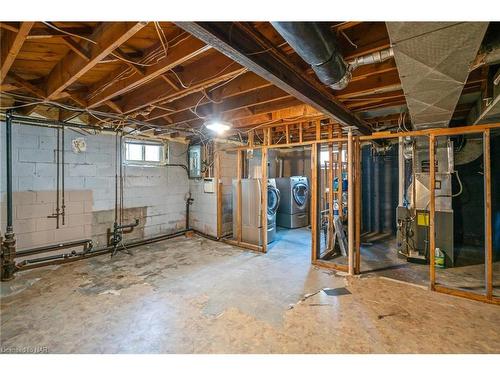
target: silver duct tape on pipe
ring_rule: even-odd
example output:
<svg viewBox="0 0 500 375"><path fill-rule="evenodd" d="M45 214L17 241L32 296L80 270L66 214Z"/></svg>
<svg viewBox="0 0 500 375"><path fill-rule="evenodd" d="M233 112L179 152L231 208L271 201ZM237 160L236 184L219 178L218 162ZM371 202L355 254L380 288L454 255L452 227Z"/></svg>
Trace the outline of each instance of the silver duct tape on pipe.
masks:
<svg viewBox="0 0 500 375"><path fill-rule="evenodd" d="M351 71L361 66L379 63L390 59L394 57L394 53L392 47L386 49L361 56L357 57L354 59L349 61L349 67Z"/></svg>

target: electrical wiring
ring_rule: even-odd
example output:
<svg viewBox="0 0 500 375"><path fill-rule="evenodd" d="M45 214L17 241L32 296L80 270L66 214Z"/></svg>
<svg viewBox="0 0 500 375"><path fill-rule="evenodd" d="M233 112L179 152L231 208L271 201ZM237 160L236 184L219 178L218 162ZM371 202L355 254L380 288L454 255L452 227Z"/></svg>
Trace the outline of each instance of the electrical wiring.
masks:
<svg viewBox="0 0 500 375"><path fill-rule="evenodd" d="M345 38L349 43L357 49L359 47L353 42L352 41L342 29L340 32Z"/></svg>
<svg viewBox="0 0 500 375"><path fill-rule="evenodd" d="M94 44L98 44L98 43L90 39L80 35L69 32L65 30L61 29L54 25L49 22L43 21L42 22L42 23L51 28L62 33L82 39Z"/></svg>

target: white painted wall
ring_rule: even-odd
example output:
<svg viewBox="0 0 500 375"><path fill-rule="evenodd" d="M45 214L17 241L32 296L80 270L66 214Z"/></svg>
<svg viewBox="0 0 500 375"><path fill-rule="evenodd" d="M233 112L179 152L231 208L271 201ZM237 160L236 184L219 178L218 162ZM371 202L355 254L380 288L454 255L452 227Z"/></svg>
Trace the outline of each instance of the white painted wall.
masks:
<svg viewBox="0 0 500 375"><path fill-rule="evenodd" d="M124 207L147 207L147 214L144 224L144 236L148 237L183 229L185 221L185 196L189 189L189 184L186 172L180 167L150 167L125 166ZM67 128L65 137L66 187L68 191L92 190L92 212L114 209L115 139L114 135L83 135ZM56 166L55 161L56 133L54 129L14 124L13 129L13 192L35 191L39 192L56 192ZM0 231L5 231L6 211L5 192L6 188L5 181L5 124L0 122L0 152L1 156L0 171L1 202ZM187 145L171 142L170 147L170 163L187 164L186 157ZM87 151L79 154L73 153L70 141L75 138L85 138L87 145Z"/></svg>

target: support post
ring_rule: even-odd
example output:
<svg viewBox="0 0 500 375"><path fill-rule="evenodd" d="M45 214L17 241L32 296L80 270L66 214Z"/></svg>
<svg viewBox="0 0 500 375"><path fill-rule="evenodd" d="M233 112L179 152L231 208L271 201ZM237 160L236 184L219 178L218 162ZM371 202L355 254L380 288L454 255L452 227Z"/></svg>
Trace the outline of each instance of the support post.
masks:
<svg viewBox="0 0 500 375"><path fill-rule="evenodd" d="M262 250L264 253L267 252L267 205L268 207L267 198L267 187L268 183L267 172L267 157L268 151L267 147L263 147L261 157L261 171L262 175L261 182L261 220L262 236L261 234L262 242Z"/></svg>
<svg viewBox="0 0 500 375"><path fill-rule="evenodd" d="M404 179L405 173L405 167L404 169L405 164L403 151L404 149L404 141L402 137L399 138L398 147L398 201L398 205L403 208L404 202L404 191L405 183Z"/></svg>
<svg viewBox="0 0 500 375"><path fill-rule="evenodd" d="M435 291L435 137L432 133L429 137L429 182L430 197L429 208L429 248L430 270L430 289Z"/></svg>
<svg viewBox="0 0 500 375"><path fill-rule="evenodd" d="M333 196L334 198L333 179L333 145L330 143L328 146L328 153L329 157L328 166L327 182L328 194L328 250L333 250L334 241L334 226L333 222L334 216L334 201Z"/></svg>
<svg viewBox="0 0 500 375"><path fill-rule="evenodd" d="M342 142L338 142L337 155L337 179L338 183L337 188L337 200L338 214L339 218L343 218L343 199L342 201L343 194L342 171L343 167L342 156Z"/></svg>
<svg viewBox="0 0 500 375"><path fill-rule="evenodd" d="M221 157L220 153L224 151L221 151L218 150L213 152L215 153L216 167L215 174L217 183L216 187L217 195L217 237L219 240L222 236L223 228L223 218L222 201L223 185L221 181Z"/></svg>
<svg viewBox="0 0 500 375"><path fill-rule="evenodd" d="M488 129L483 132L483 152L484 174L484 185L485 229L485 271L486 297L492 300L493 292L492 288L493 278L492 263L493 259L492 244L492 233L491 192L491 171L490 148L490 130Z"/></svg>
<svg viewBox="0 0 500 375"><path fill-rule="evenodd" d="M354 198L353 179L353 136L352 131L353 130L349 129L348 134L348 143L347 147L348 155L347 165L348 169L347 175L348 175L348 231L348 269L349 275L354 275L354 249L355 229L354 225L355 221Z"/></svg>
<svg viewBox="0 0 500 375"><path fill-rule="evenodd" d="M356 274L360 274L361 248L361 207L362 203L361 198L361 182L362 184L361 175L361 143L358 136L355 142L355 209L355 215L356 219L355 226L355 242L356 246L355 251L356 258L355 259L355 270Z"/></svg>
<svg viewBox="0 0 500 375"><path fill-rule="evenodd" d="M242 214L242 187L241 183L242 167L243 160L242 155L244 151L238 150L237 155L237 191L236 189L237 197L237 201L236 220L237 226L236 224L237 229L236 238L239 244L242 240L242 219L241 221Z"/></svg>
<svg viewBox="0 0 500 375"><path fill-rule="evenodd" d="M312 260L313 264L318 258L319 232L318 227L319 222L318 218L319 216L318 211L319 201L318 196L319 198L318 178L319 176L318 172L319 166L319 150L320 144L313 143L311 147L311 178L312 182L311 189L311 234L312 232L311 251Z"/></svg>
<svg viewBox="0 0 500 375"><path fill-rule="evenodd" d="M8 110L6 114L6 180L7 216L7 222L5 236L1 248L1 281L7 281L13 279L15 271L16 243L15 234L13 230L13 205L12 182L12 111Z"/></svg>

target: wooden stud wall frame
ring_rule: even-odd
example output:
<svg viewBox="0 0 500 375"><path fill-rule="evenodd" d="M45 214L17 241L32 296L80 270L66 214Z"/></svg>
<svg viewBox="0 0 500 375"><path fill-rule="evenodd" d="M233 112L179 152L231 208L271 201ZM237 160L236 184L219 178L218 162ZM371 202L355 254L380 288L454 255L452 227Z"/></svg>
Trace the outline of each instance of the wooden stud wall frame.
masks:
<svg viewBox="0 0 500 375"><path fill-rule="evenodd" d="M404 137L429 136L430 166L435 158L435 137L479 133L483 134L485 194L485 212L486 224L485 228L486 280L486 291L484 295L463 290L453 289L437 284L435 280L434 252L430 250L430 289L438 292L494 304L500 304L500 298L492 295L492 252L491 203L491 174L490 145L490 129L500 129L500 123L487 124L449 128L429 129L401 132L381 132L370 135L363 135L353 136L351 142L353 167L351 172L352 176L354 201L355 223L351 228L354 246L353 256L354 268L354 273L360 273L361 255L360 251L361 215L361 143L375 140L392 139ZM305 140L305 129L310 130L310 124L297 123L298 137L298 142L293 142L290 138L290 123L285 127L286 142L277 144L273 143L273 127L264 128L263 134L264 140L263 144L254 144L254 130L249 135L249 140L246 146L238 146L228 150L236 150L240 152L250 149L262 149L266 160L265 169L263 160L262 169L267 171L267 150L275 148L287 148L299 146L311 146L311 166L312 170L311 199L312 254L311 258L312 264L322 267L348 272L348 266L318 259L319 243L319 191L318 187L319 171L319 146L324 143L331 144L336 143L341 151L343 144L348 144L348 138L342 136L342 132L329 130L324 138L317 121L314 125L315 140ZM435 191L431 187L430 217L430 248L435 247L435 234L431 228L435 228ZM232 240L226 240L226 242L255 251L267 251L263 247ZM430 168L430 185L435 187L435 170ZM334 173L337 177L341 176L341 170L334 168ZM343 185L339 178L339 188ZM337 157L341 158L340 150ZM239 161L243 162L240 154ZM264 209L264 201L261 208Z"/></svg>

